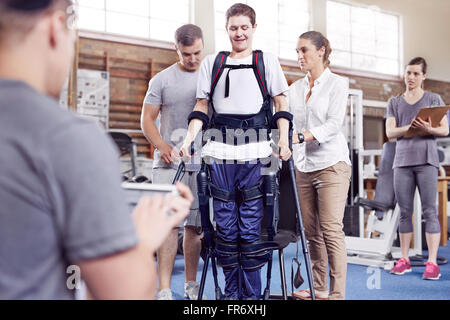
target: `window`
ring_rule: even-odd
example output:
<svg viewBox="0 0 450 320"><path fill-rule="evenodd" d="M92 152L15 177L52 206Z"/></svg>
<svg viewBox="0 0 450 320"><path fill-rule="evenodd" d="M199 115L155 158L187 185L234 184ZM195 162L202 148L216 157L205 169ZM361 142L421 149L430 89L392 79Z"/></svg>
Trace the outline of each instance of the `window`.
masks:
<svg viewBox="0 0 450 320"><path fill-rule="evenodd" d="M330 59L332 65L387 74L396 75L400 75L399 24L399 16L381 12L376 8L355 6L339 2L329 0L327 3L327 36L331 44L333 50Z"/></svg>
<svg viewBox="0 0 450 320"><path fill-rule="evenodd" d="M121 0L78 0L78 25L80 29L111 33L156 40L173 41L174 31L181 25L189 22L189 0L129 0L125 1Z"/></svg>
<svg viewBox="0 0 450 320"><path fill-rule="evenodd" d="M256 21L258 26L256 31L253 46L255 49L259 49L270 52L281 58L296 60L297 56L295 50L299 35L310 29L310 0L244 0L240 2L250 5L256 11ZM215 0L214 4L215 8L215 28L216 50L230 50L230 46L228 36L225 29L225 13L228 8L236 2L235 0Z"/></svg>

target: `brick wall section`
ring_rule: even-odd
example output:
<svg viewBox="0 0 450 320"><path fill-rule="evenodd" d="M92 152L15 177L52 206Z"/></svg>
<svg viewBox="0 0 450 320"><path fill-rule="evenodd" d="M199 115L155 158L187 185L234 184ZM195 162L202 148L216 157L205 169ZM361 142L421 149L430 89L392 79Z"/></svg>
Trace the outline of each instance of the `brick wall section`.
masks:
<svg viewBox="0 0 450 320"><path fill-rule="evenodd" d="M440 94L446 105L450 105L450 84L449 82L445 82L433 80L427 80L429 79L425 80L425 89L430 91L436 93Z"/></svg>
<svg viewBox="0 0 450 320"><path fill-rule="evenodd" d="M160 71L177 61L177 55L174 50L160 49L122 43L80 38L79 45L79 69L107 70L105 54L109 55L108 66L110 70L110 118L109 116L110 129L125 129L140 130L140 116L143 102L150 78ZM129 133L138 144L138 155L152 158L153 152L153 148L141 133Z"/></svg>
<svg viewBox="0 0 450 320"><path fill-rule="evenodd" d="M367 100L384 101L388 101L390 97L399 95L405 91L405 85L403 80L387 80L354 76L350 76L346 74L341 73L341 75L349 78L350 84L350 88L363 90L363 99ZM447 82L425 79L425 90L440 94L445 103L448 105L450 104L450 82ZM367 116L383 118L385 114L385 109L381 108L368 107L364 107L364 115ZM301 77L300 76L286 75L289 85ZM283 70L290 72L299 72L298 68L283 66Z"/></svg>
<svg viewBox="0 0 450 320"><path fill-rule="evenodd" d="M122 43L80 38L79 45L79 52L80 68L106 70L105 52L109 57L109 66L111 70L110 93L110 128L119 129L140 129L140 113L150 77L177 61L177 53L173 50L163 49ZM401 94L404 90L404 85L402 80L395 81L354 76L342 75L350 78L350 88L363 90L365 100L387 101L391 96ZM440 94L446 104L450 104L450 83L427 79L425 83L425 89ZM138 151L141 156L152 157L153 149L148 143L143 135L138 133L133 133L129 134L138 142ZM283 66L283 70L286 71L286 78L289 84L300 78L298 67L288 66ZM383 118L385 113L384 108L376 108L364 107L364 116Z"/></svg>

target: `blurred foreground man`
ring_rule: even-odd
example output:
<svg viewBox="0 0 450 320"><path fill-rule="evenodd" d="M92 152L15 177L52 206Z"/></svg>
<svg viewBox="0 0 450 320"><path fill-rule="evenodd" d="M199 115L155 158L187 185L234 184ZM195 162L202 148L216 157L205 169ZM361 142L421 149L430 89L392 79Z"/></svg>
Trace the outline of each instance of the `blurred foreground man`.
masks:
<svg viewBox="0 0 450 320"><path fill-rule="evenodd" d="M193 196L186 186L178 184L181 197L166 200L161 197L143 198L131 216L120 186L118 155L111 140L95 126L58 107L57 100L72 62L75 33L71 27L74 20L72 2L68 0L0 0L0 222L0 299L73 299L75 295L71 280L81 276L95 299L152 299L155 294L157 279L153 255L171 230L187 216ZM169 217L165 213L170 208L176 213Z"/></svg>

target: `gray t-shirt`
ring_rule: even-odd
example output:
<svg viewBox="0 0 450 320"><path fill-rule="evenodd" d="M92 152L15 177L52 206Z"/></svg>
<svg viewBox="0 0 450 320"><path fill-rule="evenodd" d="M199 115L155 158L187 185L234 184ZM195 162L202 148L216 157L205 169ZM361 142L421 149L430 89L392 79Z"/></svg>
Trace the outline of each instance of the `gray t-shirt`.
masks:
<svg viewBox="0 0 450 320"><path fill-rule="evenodd" d="M188 115L192 112L196 102L196 91L199 72L185 72L180 69L177 62L169 67L155 75L150 81L144 103L149 105L160 106L160 134L163 140L168 144L174 146L181 144L186 136L188 125ZM161 160L159 151L155 150L154 155L153 168L163 167L177 169L177 163L167 164Z"/></svg>
<svg viewBox="0 0 450 320"><path fill-rule="evenodd" d="M434 136L424 136L426 137L403 138L401 137L397 139L395 156L393 168L418 165L429 164L439 168L439 163L436 142ZM389 100L386 118L395 117L397 127L409 125L418 113L421 108L436 106L441 106L445 105L441 97L437 94L429 92L424 92L423 96L419 101L412 105L406 102L402 95L395 97L393 97Z"/></svg>
<svg viewBox="0 0 450 320"><path fill-rule="evenodd" d="M77 262L109 255L134 247L137 242L136 232L120 186L118 153L111 140L94 125L78 118L71 113L61 109L55 101L41 94L22 82L0 78L0 299L74 299L75 291L68 288L67 279L75 274L67 267Z"/></svg>

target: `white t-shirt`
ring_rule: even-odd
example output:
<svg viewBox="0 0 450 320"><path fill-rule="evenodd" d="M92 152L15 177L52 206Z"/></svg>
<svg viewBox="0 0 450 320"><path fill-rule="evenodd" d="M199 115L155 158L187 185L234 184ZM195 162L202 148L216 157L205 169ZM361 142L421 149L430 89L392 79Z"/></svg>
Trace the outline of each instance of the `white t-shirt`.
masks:
<svg viewBox="0 0 450 320"><path fill-rule="evenodd" d="M259 112L263 102L263 98L256 78L252 68L244 69L231 70L229 74L230 83L229 92L229 97L225 98L225 85L226 75L229 69L226 68L219 79L216 86L213 96L213 102L216 112L226 114L254 114ZM209 141L202 149L202 157L207 156L219 159L247 161L270 156L272 152L270 141L263 141L236 146L215 141ZM264 53L263 56L268 93L273 97L282 94L286 96L289 88L278 60L277 57L270 53ZM202 61L197 86L197 99L210 99L209 95L211 86L212 70L216 55L209 55ZM252 64L252 54L247 57L240 59L227 58L226 64L238 65L241 64Z"/></svg>

